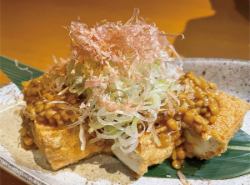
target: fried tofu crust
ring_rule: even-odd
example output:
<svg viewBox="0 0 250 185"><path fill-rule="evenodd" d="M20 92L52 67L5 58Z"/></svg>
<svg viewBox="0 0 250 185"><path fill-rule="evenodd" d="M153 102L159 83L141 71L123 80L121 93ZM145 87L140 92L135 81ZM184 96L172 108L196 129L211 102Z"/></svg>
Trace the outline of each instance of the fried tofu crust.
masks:
<svg viewBox="0 0 250 185"><path fill-rule="evenodd" d="M174 143L166 131L166 133L161 133L165 136L163 142L166 144L158 147L152 138L152 135L148 133L143 134L140 138L139 142L139 146L137 148L134 152L128 154L124 153L118 148L112 148L112 152L126 165L140 176L144 174L148 171L148 167L154 165L162 163L163 161L171 156L174 147Z"/></svg>
<svg viewBox="0 0 250 185"><path fill-rule="evenodd" d="M46 158L48 162L53 170L57 170L70 164L76 163L80 160L94 155L100 153L107 153L112 155L110 151L110 145L102 141L98 143L88 144L84 150L81 150L81 144L79 138L79 127L69 128L71 129L56 129L46 125L35 122L32 126L31 130L33 135L34 141L36 145ZM112 150L114 154L130 168L134 171L140 176L147 172L149 166L162 163L165 159L169 158L172 152L174 147L174 143L170 137L166 137L164 142L168 144L164 146L158 146L154 143L150 134L146 133L140 137L139 145L136 151L129 154L125 154L119 149ZM167 136L167 133L164 134Z"/></svg>
<svg viewBox="0 0 250 185"><path fill-rule="evenodd" d="M80 160L91 156L100 152L110 150L105 144L101 143L88 144L84 150L81 150L81 144L79 138L79 126L74 128L66 129L55 129L51 127L42 124L34 123L32 129L34 140L37 146L44 155L51 166L52 170L57 170L70 164L76 163Z"/></svg>
<svg viewBox="0 0 250 185"><path fill-rule="evenodd" d="M207 133L209 137L206 139L203 138L194 131L195 130L187 129L185 131L185 135L186 141L185 147L189 158L190 157L196 157L200 159L209 159L215 156L217 156L226 151L228 144L230 140L239 129L241 127L244 116L247 111L250 110L250 105L246 102L235 97L227 94L223 92L219 92L218 98L219 110L219 114L217 115L216 122L212 125L208 127Z"/></svg>

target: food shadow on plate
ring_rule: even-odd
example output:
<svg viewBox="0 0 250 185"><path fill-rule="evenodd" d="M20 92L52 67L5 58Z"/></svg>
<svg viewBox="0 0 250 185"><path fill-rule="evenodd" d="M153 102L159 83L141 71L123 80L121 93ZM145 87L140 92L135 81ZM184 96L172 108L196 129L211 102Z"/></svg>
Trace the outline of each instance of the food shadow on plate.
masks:
<svg viewBox="0 0 250 185"><path fill-rule="evenodd" d="M31 150L33 154L34 162L39 166L46 170L50 170L50 171L52 170L44 155L37 149L33 149Z"/></svg>
<svg viewBox="0 0 250 185"><path fill-rule="evenodd" d="M62 168L61 170L69 170L75 172L83 176L88 178L89 174L93 173L92 174L96 179L100 178L96 175L100 173L98 172L103 172L102 168L103 169L104 169L106 174L116 174L122 175L128 177L129 180L132 181L136 180L136 174L128 168L117 159L113 156L112 156L105 154L98 154L82 160L78 162ZM44 155L37 149L38 150L34 149L32 151L35 163L45 170L47 170L53 173L58 172L53 170L52 170ZM105 174L102 174L102 176L105 176Z"/></svg>
<svg viewBox="0 0 250 185"><path fill-rule="evenodd" d="M129 177L130 180L136 180L136 174L127 167L116 158L113 156L105 154L98 154L93 156L82 160L75 164L70 165L69 168L71 168L73 172L77 166L87 166L92 165L99 166L96 168L105 169L106 172L110 174L114 174L117 173L122 174L128 177Z"/></svg>

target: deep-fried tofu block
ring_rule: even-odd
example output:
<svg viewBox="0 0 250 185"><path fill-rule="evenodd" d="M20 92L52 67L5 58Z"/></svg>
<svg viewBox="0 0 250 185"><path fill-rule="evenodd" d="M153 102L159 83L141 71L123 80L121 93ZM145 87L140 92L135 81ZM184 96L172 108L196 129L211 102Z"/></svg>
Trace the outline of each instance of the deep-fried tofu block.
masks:
<svg viewBox="0 0 250 185"><path fill-rule="evenodd" d="M43 153L50 165L53 170L57 170L70 164L76 163L80 160L102 152L109 153L110 151L110 145L102 143L87 144L86 148L83 150L80 149L81 145L79 137L79 127L75 127L70 129L57 129L41 124L36 123L32 125L32 132L35 143L42 153ZM112 151L121 161L140 176L146 173L149 166L162 163L165 159L169 158L173 150L174 144L171 139L167 133L162 133L164 140L165 146L157 146L152 139L151 135L148 133L143 135L140 139L139 145L136 151L128 154L123 153L119 148L114 148Z"/></svg>
<svg viewBox="0 0 250 185"><path fill-rule="evenodd" d="M163 133L162 132L161 138L165 138L161 140L162 144L164 143L165 144L161 146L157 146L149 133L144 134L140 139L139 143L140 143L136 150L136 151L133 152L128 154L122 152L118 147L114 148L112 148L112 151L116 157L117 157L126 165L140 176L147 172L149 166L162 163L163 161L171 156L174 146L174 144L167 132Z"/></svg>
<svg viewBox="0 0 250 185"><path fill-rule="evenodd" d="M44 155L51 166L52 169L55 170L59 169L73 163L75 163L84 158L86 158L102 151L107 151L110 147L105 146L105 144L101 143L87 144L85 149L81 151L81 145L79 137L79 126L69 129L55 129L49 126L46 126L42 124L34 123L32 126L32 130L34 141L37 146Z"/></svg>
<svg viewBox="0 0 250 185"><path fill-rule="evenodd" d="M244 101L234 97L220 91L218 100L219 108L219 113L217 116L216 121L213 125L209 126L207 132L208 138L204 139L192 129L186 129L185 132L186 145L185 146L187 153L188 157L196 157L200 159L209 159L215 156L219 155L227 150L227 146L230 140L239 129L241 127L242 121L246 112L250 109L250 105Z"/></svg>

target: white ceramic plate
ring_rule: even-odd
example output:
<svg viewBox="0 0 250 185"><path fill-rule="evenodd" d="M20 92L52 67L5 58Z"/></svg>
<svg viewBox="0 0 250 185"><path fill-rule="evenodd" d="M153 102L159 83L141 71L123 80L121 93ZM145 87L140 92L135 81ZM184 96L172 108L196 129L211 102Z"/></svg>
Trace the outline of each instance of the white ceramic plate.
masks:
<svg viewBox="0 0 250 185"><path fill-rule="evenodd" d="M11 84L0 89L0 166L19 178L30 184L41 185L65 185L100 184L151 184L167 184L169 185L180 184L179 179L163 178L153 178L143 177L135 181L130 176L131 174L129 170L113 157L103 155L99 155L82 161L75 165L72 165L57 172L52 172L40 167L37 163L41 163L42 157L35 151L27 151L23 149L18 145L19 141L19 135L18 131L21 123L21 118L17 115L18 106L22 101L22 95L15 85ZM221 59L211 59L193 58L193 59L184 59L184 70L193 71L200 75L204 75L206 79L217 83L220 89L247 100L250 101L250 61L245 61ZM227 185L230 184L241 184L248 185L250 181L250 174L236 178L224 180L189 180L193 184L208 184L212 185L223 184ZM249 134L250 134L250 114L248 113L244 120L243 130Z"/></svg>

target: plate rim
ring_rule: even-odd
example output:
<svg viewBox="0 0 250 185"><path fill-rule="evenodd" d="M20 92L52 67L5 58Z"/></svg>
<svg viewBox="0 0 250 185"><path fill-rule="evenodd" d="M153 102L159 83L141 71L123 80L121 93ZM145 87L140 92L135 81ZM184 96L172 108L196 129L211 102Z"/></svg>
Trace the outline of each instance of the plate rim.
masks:
<svg viewBox="0 0 250 185"><path fill-rule="evenodd" d="M28 172L24 169L15 164L11 161L4 158L0 154L0 167L15 177L27 183L27 184L42 185L50 185L42 180L39 176L36 176ZM215 62L206 63L210 65L221 63L230 63L236 65L245 65L249 67L250 67L250 60L243 59L239 59L219 58L212 58L206 57L208 58L200 57L192 57L188 58L181 58L181 61L186 62L195 62L195 63L211 61L211 60L215 60ZM12 82L9 83L3 86L0 86L0 88L13 84ZM0 55L9 59L11 58L1 55Z"/></svg>
<svg viewBox="0 0 250 185"><path fill-rule="evenodd" d="M49 185L49 184L45 182L40 178L31 174L24 169L21 168L17 165L16 165L0 156L0 168L1 168L10 174L19 179L30 185Z"/></svg>

